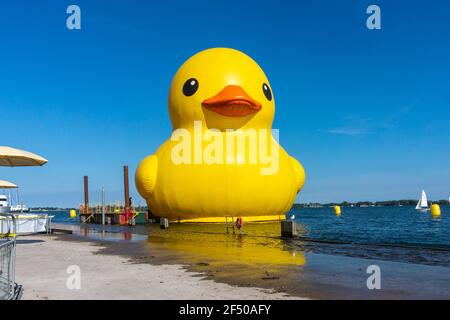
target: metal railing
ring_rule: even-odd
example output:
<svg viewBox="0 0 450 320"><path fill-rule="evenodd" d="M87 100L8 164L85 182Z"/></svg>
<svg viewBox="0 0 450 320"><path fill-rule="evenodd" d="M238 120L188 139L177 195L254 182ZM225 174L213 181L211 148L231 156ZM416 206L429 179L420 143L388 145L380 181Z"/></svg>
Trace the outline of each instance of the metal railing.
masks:
<svg viewBox="0 0 450 320"><path fill-rule="evenodd" d="M0 216L8 221L8 229L7 231L0 240L0 300L8 300L20 298L22 288L15 283L15 268L16 246L16 223L14 215L3 213Z"/></svg>
<svg viewBox="0 0 450 320"><path fill-rule="evenodd" d="M20 214L14 213L15 220L15 224L14 229L16 235L22 235L40 233L50 233L51 229L51 218L54 216L35 214ZM0 216L0 238L7 233L11 226L12 220L8 217Z"/></svg>

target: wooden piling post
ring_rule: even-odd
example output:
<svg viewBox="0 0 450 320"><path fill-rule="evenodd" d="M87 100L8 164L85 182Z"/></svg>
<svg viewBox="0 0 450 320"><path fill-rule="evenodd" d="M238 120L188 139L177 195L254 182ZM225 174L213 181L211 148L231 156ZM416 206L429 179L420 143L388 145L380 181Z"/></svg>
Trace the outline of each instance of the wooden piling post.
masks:
<svg viewBox="0 0 450 320"><path fill-rule="evenodd" d="M124 189L125 205L125 209L130 208L130 203L129 184L129 179L128 166L124 166L123 168L124 172Z"/></svg>
<svg viewBox="0 0 450 320"><path fill-rule="evenodd" d="M285 221L281 221L281 236L287 238L293 238L297 236L297 232L296 225L295 221L291 220L287 220Z"/></svg>
<svg viewBox="0 0 450 320"><path fill-rule="evenodd" d="M123 168L124 174L124 199L125 197L124 206L124 212L123 219L121 224L131 224L131 219L132 219L130 198L129 191L129 179L128 166L124 166Z"/></svg>
<svg viewBox="0 0 450 320"><path fill-rule="evenodd" d="M105 225L106 221L105 220L105 215L106 211L105 204L105 189L106 188L102 187L102 225Z"/></svg>
<svg viewBox="0 0 450 320"><path fill-rule="evenodd" d="M169 220L166 218L161 218L160 221L160 228L163 229L168 229L169 227Z"/></svg>
<svg viewBox="0 0 450 320"><path fill-rule="evenodd" d="M85 214L89 213L89 198L88 181L88 176L84 176L84 208Z"/></svg>

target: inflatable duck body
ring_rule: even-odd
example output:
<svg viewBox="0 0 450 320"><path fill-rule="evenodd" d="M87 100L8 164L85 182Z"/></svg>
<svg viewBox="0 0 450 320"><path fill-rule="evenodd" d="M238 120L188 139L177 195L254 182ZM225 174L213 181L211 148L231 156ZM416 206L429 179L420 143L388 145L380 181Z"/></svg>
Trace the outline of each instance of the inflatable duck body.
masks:
<svg viewBox="0 0 450 320"><path fill-rule="evenodd" d="M305 174L301 164L282 149L273 135L272 124L275 111L275 103L269 81L256 62L240 51L223 48L215 48L200 52L185 62L177 72L172 82L169 95L169 111L174 133L154 154L144 159L138 167L135 178L138 191L146 200L150 211L156 216L180 221L195 222L216 222L225 221L226 217L241 217L247 221L264 221L284 219L305 181Z"/></svg>

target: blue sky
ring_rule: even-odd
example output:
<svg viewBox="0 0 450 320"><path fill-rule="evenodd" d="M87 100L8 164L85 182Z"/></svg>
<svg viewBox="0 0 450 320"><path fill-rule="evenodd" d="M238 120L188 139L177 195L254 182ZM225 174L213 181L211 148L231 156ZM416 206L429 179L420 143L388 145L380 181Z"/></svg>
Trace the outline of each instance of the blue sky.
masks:
<svg viewBox="0 0 450 320"><path fill-rule="evenodd" d="M0 3L0 76L1 144L34 151L48 158L49 164L41 168L0 168L0 177L20 184L24 200L30 205L78 206L82 201L82 176L88 174L91 178L92 202L99 201L100 186L106 186L108 200L122 199L122 165L129 164L132 174L139 161L152 152L169 137L171 130L166 101L171 78L184 60L199 51L211 47L231 47L244 51L255 59L268 75L276 97L277 109L274 128L280 128L280 141L284 148L304 165L309 179L296 202L417 198L424 187L432 199L447 198L450 194L450 5L444 1L413 2L409 1L253 1L249 0L189 1L17 1ZM69 31L66 27L66 7L78 3L82 12L82 31ZM382 30L367 30L365 9L371 4L380 5L382 14ZM134 198L138 198L132 182Z"/></svg>

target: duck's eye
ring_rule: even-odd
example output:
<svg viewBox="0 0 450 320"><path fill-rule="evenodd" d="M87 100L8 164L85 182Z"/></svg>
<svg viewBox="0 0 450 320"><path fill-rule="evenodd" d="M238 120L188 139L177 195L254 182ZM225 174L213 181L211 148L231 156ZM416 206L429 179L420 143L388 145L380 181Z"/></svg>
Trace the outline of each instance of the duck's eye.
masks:
<svg viewBox="0 0 450 320"><path fill-rule="evenodd" d="M185 96L190 96L194 95L197 91L199 87L199 83L198 82L195 78L190 78L192 79L187 80L184 85L183 88L183 92Z"/></svg>
<svg viewBox="0 0 450 320"><path fill-rule="evenodd" d="M264 94L268 101L272 101L272 93L269 87L265 82L262 87Z"/></svg>

